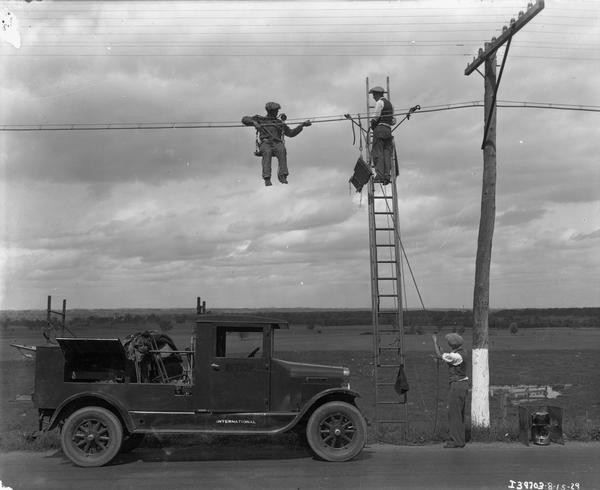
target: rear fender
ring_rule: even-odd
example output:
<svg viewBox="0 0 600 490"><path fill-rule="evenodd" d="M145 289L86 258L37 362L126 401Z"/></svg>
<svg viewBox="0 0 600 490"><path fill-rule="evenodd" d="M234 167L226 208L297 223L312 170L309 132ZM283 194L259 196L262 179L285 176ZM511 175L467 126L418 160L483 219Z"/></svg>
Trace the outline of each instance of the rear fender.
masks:
<svg viewBox="0 0 600 490"><path fill-rule="evenodd" d="M135 425L129 413L122 404L115 398L107 394L95 392L82 392L71 396L64 400L54 412L50 420L46 430L52 430L64 419L74 411L87 406L100 406L112 411L121 421L127 431L132 433L135 428Z"/></svg>

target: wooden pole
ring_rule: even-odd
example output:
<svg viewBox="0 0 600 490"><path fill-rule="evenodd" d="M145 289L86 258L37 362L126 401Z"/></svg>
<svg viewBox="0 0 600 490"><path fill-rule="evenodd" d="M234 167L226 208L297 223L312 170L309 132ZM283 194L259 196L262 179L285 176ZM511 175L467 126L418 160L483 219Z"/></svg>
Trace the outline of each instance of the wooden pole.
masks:
<svg viewBox="0 0 600 490"><path fill-rule="evenodd" d="M471 414L473 426L485 428L490 427L489 404L489 365L488 356L489 336L488 327L490 272L493 236L495 222L496 168L496 108L493 102L496 85L496 57L495 53L485 60L485 67L484 122L490 121L487 137L483 145L483 176L481 210L477 248L473 308L473 346L472 359L473 373Z"/></svg>
<svg viewBox="0 0 600 490"><path fill-rule="evenodd" d="M473 373L471 415L473 427L490 428L489 407L489 371L488 348L489 341L488 326L490 273L493 233L495 221L496 166L496 110L495 97L500 79L496 80L496 51L506 43L506 49L500 74L501 78L511 40L515 34L545 8L544 0L537 0L535 4L529 3L526 12L519 12L517 19L511 19L509 26L504 26L501 35L485 45L465 70L465 75L469 75L481 65L485 62L484 127L484 139L482 144L483 156L483 178L481 212L477 249L473 306L473 340L472 367Z"/></svg>
<svg viewBox="0 0 600 490"><path fill-rule="evenodd" d="M47 300L47 318L48 326L50 326L51 318L51 297L52 296L48 295Z"/></svg>
<svg viewBox="0 0 600 490"><path fill-rule="evenodd" d="M62 331L61 335L64 337L65 333L66 323L66 299L63 299L62 308Z"/></svg>

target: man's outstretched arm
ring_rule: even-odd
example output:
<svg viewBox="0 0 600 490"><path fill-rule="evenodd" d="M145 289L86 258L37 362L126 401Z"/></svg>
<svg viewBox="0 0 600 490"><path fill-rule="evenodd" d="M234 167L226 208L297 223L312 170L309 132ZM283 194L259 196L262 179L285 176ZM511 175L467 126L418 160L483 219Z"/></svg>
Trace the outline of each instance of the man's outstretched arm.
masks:
<svg viewBox="0 0 600 490"><path fill-rule="evenodd" d="M294 129L290 129L286 124L284 127L284 134L289 137L293 137L299 134L305 126L306 127L311 126L312 124L310 120L307 120L302 123L295 128Z"/></svg>
<svg viewBox="0 0 600 490"><path fill-rule="evenodd" d="M249 126L253 126L257 128L260 126L260 125L257 119L257 116L244 116L241 121L243 125Z"/></svg>

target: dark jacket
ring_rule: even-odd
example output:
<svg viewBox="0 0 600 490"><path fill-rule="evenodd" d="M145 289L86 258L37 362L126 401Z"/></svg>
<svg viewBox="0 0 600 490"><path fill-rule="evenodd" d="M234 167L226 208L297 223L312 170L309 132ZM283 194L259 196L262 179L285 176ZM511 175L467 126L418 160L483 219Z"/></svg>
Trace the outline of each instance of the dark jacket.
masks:
<svg viewBox="0 0 600 490"><path fill-rule="evenodd" d="M393 116L394 110L392 104L386 99L383 97L379 100L383 101L383 108L380 117L376 120L376 124L382 124L392 125L394 120Z"/></svg>
<svg viewBox="0 0 600 490"><path fill-rule="evenodd" d="M266 116L255 115L253 116L246 116L242 118L242 123L247 126L253 126L255 121L259 123L260 127L258 130L260 142L266 141L275 143L279 142L283 142L283 136L294 137L302 131L303 127L302 125L297 126L296 128L292 129L279 118Z"/></svg>
<svg viewBox="0 0 600 490"><path fill-rule="evenodd" d="M467 368L468 364L467 355L466 351L461 347L457 348L459 349L455 349L451 352L460 354L462 358L462 362L455 366L447 362L449 369L449 382L451 383L455 381L464 380L467 376Z"/></svg>

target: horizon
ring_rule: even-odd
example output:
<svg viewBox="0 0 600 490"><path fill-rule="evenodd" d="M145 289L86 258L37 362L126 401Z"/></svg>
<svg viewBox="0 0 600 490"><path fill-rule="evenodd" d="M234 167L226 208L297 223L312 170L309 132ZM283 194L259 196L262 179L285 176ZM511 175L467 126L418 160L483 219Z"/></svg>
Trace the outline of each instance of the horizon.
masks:
<svg viewBox="0 0 600 490"><path fill-rule="evenodd" d="M306 311L371 311L370 307L361 308L331 307L241 307L237 308L233 307L217 307L207 308L207 315L212 311L251 310L284 311L293 311L297 310ZM74 308L66 310L67 314L70 312L103 311L111 312L128 311L153 311L186 310L196 311L196 307L146 307L106 308L103 307L99 308ZM576 307L525 307L513 308L495 307L489 309L489 312L519 310L571 310L575 309L579 310L600 309L600 306L590 306ZM411 308L402 310L405 312L434 311L449 311L472 312L472 308L435 307L424 310L420 308ZM48 309L40 308L28 308L24 309L0 309L0 314L14 312L40 312L46 314Z"/></svg>

